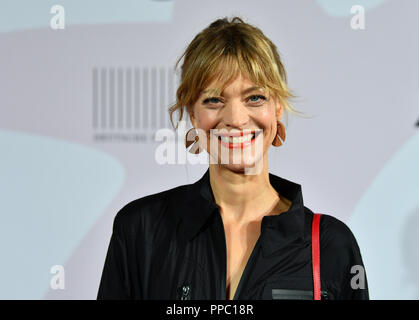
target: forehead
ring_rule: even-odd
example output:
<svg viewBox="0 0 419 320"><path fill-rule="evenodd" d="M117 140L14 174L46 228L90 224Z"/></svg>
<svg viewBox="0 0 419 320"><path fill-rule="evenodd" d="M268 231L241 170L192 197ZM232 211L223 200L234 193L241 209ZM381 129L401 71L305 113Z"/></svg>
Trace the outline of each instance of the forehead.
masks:
<svg viewBox="0 0 419 320"><path fill-rule="evenodd" d="M248 79L240 75L228 83L222 92L220 92L222 88L223 83L220 81L213 81L209 86L202 90L202 94L207 95L234 95L238 94L244 95L251 92L256 91L264 91L264 87L257 85Z"/></svg>
<svg viewBox="0 0 419 320"><path fill-rule="evenodd" d="M219 94L223 96L233 95L237 94L238 95L245 95L252 92L263 92L264 90L264 88L262 87L256 86L253 86L245 88L242 90L224 90L223 92L219 93L219 90L212 88L207 89L202 92L203 95L219 95Z"/></svg>

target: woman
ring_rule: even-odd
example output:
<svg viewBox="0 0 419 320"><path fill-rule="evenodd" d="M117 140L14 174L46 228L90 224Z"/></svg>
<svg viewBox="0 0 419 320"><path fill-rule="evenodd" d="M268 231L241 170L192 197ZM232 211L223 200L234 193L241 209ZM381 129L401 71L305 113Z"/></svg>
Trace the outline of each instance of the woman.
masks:
<svg viewBox="0 0 419 320"><path fill-rule="evenodd" d="M183 116L185 107L193 126L186 136L186 147L192 146L190 152L196 153L206 150L211 158L209 168L199 181L134 200L122 208L115 217L112 235L99 288L98 299L313 299L312 251L311 240L313 212L304 205L300 185L269 173L268 164L268 150L270 146L281 146L285 139L285 128L281 121L283 114L287 112L298 113L290 106L289 99L294 96L287 86L286 73L275 46L259 29L244 22L238 16L229 21L225 18L215 21L195 37L177 63L184 57L180 85L177 91L177 102L169 110L172 123L174 111L179 111L179 121ZM344 223L329 215L323 215L320 223L321 297L325 299L368 299L368 289L360 251L352 233Z"/></svg>

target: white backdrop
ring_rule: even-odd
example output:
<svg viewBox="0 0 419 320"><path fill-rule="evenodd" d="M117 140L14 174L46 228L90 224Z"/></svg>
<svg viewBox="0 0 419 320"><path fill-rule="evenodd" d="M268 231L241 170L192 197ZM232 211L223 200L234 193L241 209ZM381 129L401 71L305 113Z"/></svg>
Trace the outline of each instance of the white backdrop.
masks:
<svg viewBox="0 0 419 320"><path fill-rule="evenodd" d="M59 1L1 0L0 8L0 299L95 299L112 228L113 219L118 210L131 200L183 184L196 182L206 170L206 165L178 164L159 165L154 158L159 143L152 138L158 129L170 128L167 109L174 100L178 76L173 71L175 61L197 33L217 18L237 15L260 28L277 45L288 73L290 87L301 97L293 103L296 108L308 114L310 118L289 117L286 145L271 150L269 157L270 172L303 185L304 204L314 211L330 214L347 223L357 238L365 264L372 299L419 299L419 256L417 251L419 220L419 129L418 125L419 43L419 2L408 0L339 0L222 1L180 0ZM51 267L61 265L65 273L65 289L51 289ZM361 5L365 11L365 29L354 29L350 23L359 12L351 13L353 5ZM51 12L52 5L61 5L65 13L65 29L53 29L50 23L59 12Z"/></svg>

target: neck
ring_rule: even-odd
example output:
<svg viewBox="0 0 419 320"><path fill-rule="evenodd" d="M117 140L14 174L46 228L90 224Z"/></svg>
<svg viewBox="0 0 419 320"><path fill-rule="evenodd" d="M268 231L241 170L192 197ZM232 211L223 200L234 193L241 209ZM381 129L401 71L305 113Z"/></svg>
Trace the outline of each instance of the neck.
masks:
<svg viewBox="0 0 419 320"><path fill-rule="evenodd" d="M278 208L280 201L279 195L271 185L269 179L269 173L267 161L265 158L263 162L263 167L259 174L255 175L249 175L239 172L235 172L226 167L219 164L210 164L209 170L210 176L210 182L213 192L215 200L223 215L228 221L243 222L260 218Z"/></svg>

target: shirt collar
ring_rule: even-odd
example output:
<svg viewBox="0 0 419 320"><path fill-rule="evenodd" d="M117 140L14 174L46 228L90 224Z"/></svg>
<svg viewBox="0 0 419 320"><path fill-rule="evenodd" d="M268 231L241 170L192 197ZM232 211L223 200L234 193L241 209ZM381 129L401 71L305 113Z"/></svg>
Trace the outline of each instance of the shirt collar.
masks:
<svg viewBox="0 0 419 320"><path fill-rule="evenodd" d="M293 202L288 211L278 215L264 216L262 220L261 231L261 244L264 257L268 256L283 248L300 244L305 241L305 216L301 185L269 173L270 182L277 192ZM179 209L182 217L181 235L185 241L191 240L204 226L210 216L218 211L218 207L215 202L210 182L209 167L202 177L194 183L187 186L187 191L184 195L183 201L173 203L171 207Z"/></svg>

